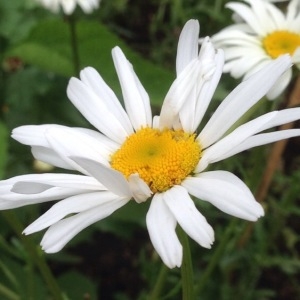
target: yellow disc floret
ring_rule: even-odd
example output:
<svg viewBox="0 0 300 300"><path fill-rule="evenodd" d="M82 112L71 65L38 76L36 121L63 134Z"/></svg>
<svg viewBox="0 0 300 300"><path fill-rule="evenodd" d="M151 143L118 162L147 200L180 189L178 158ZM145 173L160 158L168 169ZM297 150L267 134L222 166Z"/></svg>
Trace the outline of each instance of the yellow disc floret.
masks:
<svg viewBox="0 0 300 300"><path fill-rule="evenodd" d="M278 57L283 54L288 54L293 55L295 51L299 46L300 48L300 34L299 34L284 30L279 30L281 31L275 31L272 33L266 36L262 41L263 46L268 55L272 57L274 59Z"/></svg>
<svg viewBox="0 0 300 300"><path fill-rule="evenodd" d="M195 135L186 133L181 130L168 130L170 129L161 130L147 127L139 130L135 133L128 137L121 147L111 157L111 167L123 173L126 178L132 174L138 173L141 178L145 181L153 192L161 192L165 191L174 185L180 184L182 180L191 174L199 161L201 154L201 150L200 146L195 140Z"/></svg>

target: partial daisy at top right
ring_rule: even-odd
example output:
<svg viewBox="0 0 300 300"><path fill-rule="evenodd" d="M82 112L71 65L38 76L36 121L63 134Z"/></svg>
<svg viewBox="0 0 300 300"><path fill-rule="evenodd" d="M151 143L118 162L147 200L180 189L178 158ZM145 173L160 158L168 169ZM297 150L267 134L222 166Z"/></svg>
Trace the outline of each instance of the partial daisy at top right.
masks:
<svg viewBox="0 0 300 300"><path fill-rule="evenodd" d="M225 53L225 65L223 71L225 73L230 73L233 78L247 78L266 65L271 61L284 54L290 54L295 67L286 71L278 80L266 96L271 100L279 96L286 88L292 79L293 71L299 72L300 66L300 0L292 0L287 3L285 12L281 11L275 4L269 1L257 0L244 0L244 2L229 2L225 6L233 11L238 20L235 24L228 26L212 37L212 41L217 48L222 48Z"/></svg>

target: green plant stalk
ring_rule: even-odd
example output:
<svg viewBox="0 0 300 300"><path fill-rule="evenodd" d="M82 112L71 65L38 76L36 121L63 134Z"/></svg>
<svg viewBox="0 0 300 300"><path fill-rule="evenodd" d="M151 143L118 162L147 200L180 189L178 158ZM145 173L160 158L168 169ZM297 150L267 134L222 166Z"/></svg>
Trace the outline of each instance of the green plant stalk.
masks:
<svg viewBox="0 0 300 300"><path fill-rule="evenodd" d="M198 284L195 288L195 292L197 295L201 294L201 293L212 273L219 262L222 255L231 236L231 234L233 230L236 226L238 219L234 218L235 219L232 219L225 233L222 238L220 243L216 249L206 268L203 273L201 278Z"/></svg>
<svg viewBox="0 0 300 300"><path fill-rule="evenodd" d="M10 211L3 211L2 214L5 218L7 222L19 237L21 240L27 252L31 258L32 262L37 266L47 285L49 290L52 294L55 300L64 300L63 295L43 255L38 250L32 242L30 238L22 234L23 227L19 220L16 216L14 212Z"/></svg>
<svg viewBox="0 0 300 300"><path fill-rule="evenodd" d="M35 299L35 284L36 284L34 280L34 265L32 261L30 260L28 260L28 264L25 270L26 272L27 288L26 293L27 291L27 298L30 299Z"/></svg>
<svg viewBox="0 0 300 300"><path fill-rule="evenodd" d="M76 22L75 17L71 15L72 16L67 16L68 24L69 22L70 34L70 39L72 54L73 63L75 75L78 76L80 72L80 62L78 44L78 40L76 28Z"/></svg>
<svg viewBox="0 0 300 300"><path fill-rule="evenodd" d="M6 298L4 299L11 300L20 300L20 297L15 293L0 283L0 295L4 296Z"/></svg>
<svg viewBox="0 0 300 300"><path fill-rule="evenodd" d="M153 289L149 298L147 299L151 300L155 300L159 299L160 296L162 292L166 279L168 271L168 269L163 263L160 270L160 271Z"/></svg>
<svg viewBox="0 0 300 300"><path fill-rule="evenodd" d="M194 282L193 269L192 260L189 243L188 237L182 228L178 227L178 235L180 240L183 247L183 259L181 267L182 292L182 299L185 300L193 300L195 299L194 288Z"/></svg>
<svg viewBox="0 0 300 300"><path fill-rule="evenodd" d="M216 0L214 4L214 5L213 9L215 14L219 14L222 10L223 6L223 0Z"/></svg>

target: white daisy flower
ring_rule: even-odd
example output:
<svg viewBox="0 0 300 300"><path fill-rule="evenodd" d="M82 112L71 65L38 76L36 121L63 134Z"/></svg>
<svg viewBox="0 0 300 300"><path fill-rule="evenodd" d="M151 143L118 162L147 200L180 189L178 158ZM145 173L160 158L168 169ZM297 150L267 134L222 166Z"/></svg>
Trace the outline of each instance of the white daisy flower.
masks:
<svg viewBox="0 0 300 300"><path fill-rule="evenodd" d="M246 220L255 221L264 214L263 208L255 200L247 186L232 173L220 170L204 172L208 165L250 148L287 138L300 135L300 130L294 129L277 132L260 133L260 132L300 118L300 108L271 112L242 125L230 133L228 131L237 120L263 97L274 83L292 64L288 55L274 61L239 86L225 98L198 135L196 131L207 109L222 73L224 59L222 50L215 51L209 39L205 39L199 52L198 45L199 23L191 19L184 27L179 40L176 65L177 75L164 100L160 115L152 118L148 95L120 48L113 48L112 56L122 89L125 110L121 105L113 91L108 87L97 71L89 67L80 72L80 79L71 78L67 90L68 97L80 112L97 130L67 127L58 125L22 126L13 130L12 137L25 145L30 145L34 158L62 168L76 171L83 174L33 174L19 176L0 182L0 209L8 209L47 201L60 200L23 231L26 235L48 228L41 242L42 248L49 253L59 251L78 233L88 226L108 216L130 201L142 202L151 201L146 222L151 241L164 263L171 268L182 265L182 247L175 230L178 223L186 233L200 245L209 249L214 240L214 231L196 207L190 195L209 202L226 213Z"/></svg>
<svg viewBox="0 0 300 300"><path fill-rule="evenodd" d="M214 45L221 48L225 51L225 61L224 72L229 72L234 78L238 78L242 77L247 78L266 65L271 61L284 54L290 54L293 62L299 70L300 66L300 4L299 0L292 0L288 3L286 14L285 14L273 4L267 1L255 0L245 0L246 3L236 2L230 2L225 6L231 9L240 21L222 30L212 38ZM292 69L288 69L279 79L267 95L268 99L273 99L280 95L290 82L292 77Z"/></svg>
<svg viewBox="0 0 300 300"><path fill-rule="evenodd" d="M39 3L44 7L55 13L58 13L61 8L66 15L71 15L74 11L76 7L76 5L79 5L84 12L84 13L88 14L99 7L99 4L101 0L35 0Z"/></svg>

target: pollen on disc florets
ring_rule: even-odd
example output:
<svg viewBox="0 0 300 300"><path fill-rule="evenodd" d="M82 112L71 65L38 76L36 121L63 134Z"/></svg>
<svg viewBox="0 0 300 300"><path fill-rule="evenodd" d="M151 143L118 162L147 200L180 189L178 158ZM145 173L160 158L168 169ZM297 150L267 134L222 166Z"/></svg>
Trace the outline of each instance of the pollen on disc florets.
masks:
<svg viewBox="0 0 300 300"><path fill-rule="evenodd" d="M188 175L192 173L198 162L201 156L201 147L195 140L195 135L186 133L182 130L173 130L167 129L161 130L147 127L139 130L135 133L129 136L123 144L111 157L111 167L123 173L126 178L132 174L138 173L141 178L148 184L153 193L165 191L173 186L181 183Z"/></svg>
<svg viewBox="0 0 300 300"><path fill-rule="evenodd" d="M293 55L295 51L299 46L300 48L300 34L299 34L285 30L278 30L280 31L275 31L270 34L267 35L262 41L263 46L268 55L272 57L274 59L278 57L283 54L288 54Z"/></svg>

